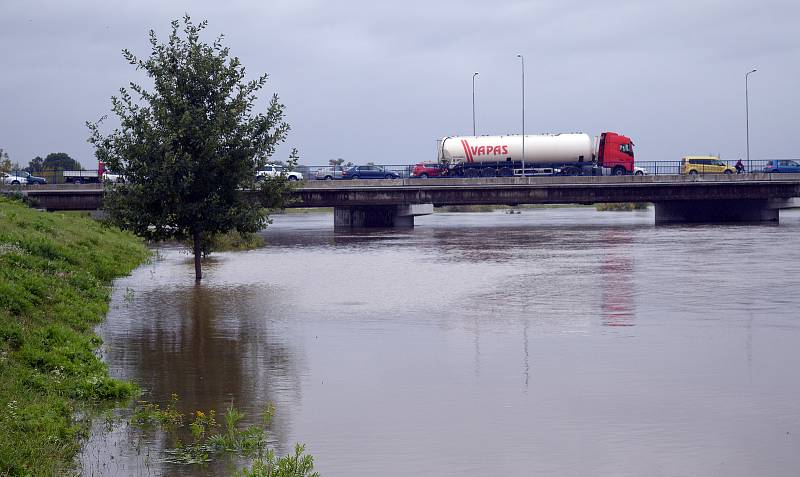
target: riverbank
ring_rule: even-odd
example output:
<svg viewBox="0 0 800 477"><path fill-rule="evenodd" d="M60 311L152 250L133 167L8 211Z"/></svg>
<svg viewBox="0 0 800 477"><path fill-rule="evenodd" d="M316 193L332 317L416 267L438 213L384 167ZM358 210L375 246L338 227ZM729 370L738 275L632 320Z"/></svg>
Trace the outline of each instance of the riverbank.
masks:
<svg viewBox="0 0 800 477"><path fill-rule="evenodd" d="M0 197L0 430L0 475L61 475L68 471L87 431L87 423L76 416L85 416L93 405L128 397L135 391L134 385L110 378L106 367L96 352L101 340L93 333L93 327L102 320L107 312L111 280L127 274L148 258L148 251L141 240L128 233L84 217L35 211L18 202Z"/></svg>

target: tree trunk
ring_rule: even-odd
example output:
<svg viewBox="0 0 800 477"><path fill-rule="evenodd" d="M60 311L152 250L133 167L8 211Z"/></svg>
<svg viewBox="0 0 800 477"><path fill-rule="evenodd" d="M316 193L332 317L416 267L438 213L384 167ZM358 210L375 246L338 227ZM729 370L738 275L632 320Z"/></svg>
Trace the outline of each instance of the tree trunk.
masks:
<svg viewBox="0 0 800 477"><path fill-rule="evenodd" d="M197 282L201 281L202 277L201 262L202 255L201 240L201 235L200 231L194 231L193 234L194 261L195 265L195 273Z"/></svg>

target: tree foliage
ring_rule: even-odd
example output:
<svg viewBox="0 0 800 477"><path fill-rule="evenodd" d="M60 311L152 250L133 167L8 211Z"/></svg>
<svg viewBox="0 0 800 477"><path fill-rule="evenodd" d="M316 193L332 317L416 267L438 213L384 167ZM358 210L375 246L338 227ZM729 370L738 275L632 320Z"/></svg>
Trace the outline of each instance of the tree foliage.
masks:
<svg viewBox="0 0 800 477"><path fill-rule="evenodd" d="M44 170L44 160L41 156L37 156L31 160L26 168L26 170L30 173L40 172Z"/></svg>
<svg viewBox="0 0 800 477"><path fill-rule="evenodd" d="M345 159L341 158L336 158L338 159L329 159L329 165L336 167L337 166L346 167L350 167L354 164L353 163L349 161L345 162Z"/></svg>
<svg viewBox="0 0 800 477"><path fill-rule="evenodd" d="M63 152L49 153L41 163L42 170L81 170L82 168L81 164L70 156L69 154ZM33 165L36 158L31 163L29 167Z"/></svg>
<svg viewBox="0 0 800 477"><path fill-rule="evenodd" d="M0 148L0 172L7 172L11 170L12 164L8 155L3 148Z"/></svg>
<svg viewBox="0 0 800 477"><path fill-rule="evenodd" d="M257 94L266 84L267 74L245 81L245 67L222 45L222 35L208 45L199 38L208 22L194 24L188 15L181 21L172 21L169 38L161 44L153 30L149 34L151 50L147 58L139 58L126 48L122 54L129 64L144 72L153 81L152 90L133 82L112 99L112 110L121 125L105 137L100 131L100 122L88 123L97 158L125 177L125 183L116 185L106 193L105 204L114 223L150 239L192 239L195 258L196 279L202 278L200 261L204 244L215 235L233 230L251 234L269 223L265 207L280 207L289 184L284 176L260 182L260 198L247 191L255 187L256 171L264 165L287 134L290 126L283 120L284 107L274 94L263 113L254 111ZM289 165L296 163L296 152Z"/></svg>

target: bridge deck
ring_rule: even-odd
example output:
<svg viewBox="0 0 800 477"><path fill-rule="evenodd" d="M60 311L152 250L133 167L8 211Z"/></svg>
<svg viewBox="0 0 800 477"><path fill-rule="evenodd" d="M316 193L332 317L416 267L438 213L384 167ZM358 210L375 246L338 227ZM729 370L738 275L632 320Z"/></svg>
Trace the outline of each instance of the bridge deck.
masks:
<svg viewBox="0 0 800 477"><path fill-rule="evenodd" d="M800 174L747 174L743 175L710 175L688 176L673 175L608 177L604 176L534 177L455 179L425 179L308 181L298 184L289 207L333 207L423 204L447 205L588 203L607 202L648 202L787 199L800 196ZM91 184L80 186L71 185L18 187L13 189L28 196L42 207L51 210L93 210L100 207L103 191L100 185Z"/></svg>

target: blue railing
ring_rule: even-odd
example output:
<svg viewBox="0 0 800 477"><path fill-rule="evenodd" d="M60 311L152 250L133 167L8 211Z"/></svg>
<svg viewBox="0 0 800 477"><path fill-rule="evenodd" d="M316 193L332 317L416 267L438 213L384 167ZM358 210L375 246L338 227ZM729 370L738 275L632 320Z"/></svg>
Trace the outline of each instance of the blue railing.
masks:
<svg viewBox="0 0 800 477"><path fill-rule="evenodd" d="M677 175L683 173L684 168L681 160L673 161L636 161L635 166L648 175ZM335 179L341 179L343 167L339 166L305 165L298 165L294 171L301 172L306 180ZM394 174L400 178L410 178L415 166L414 164L387 164L380 166L388 173ZM769 160L743 160L744 173L761 173ZM709 166L698 164L685 169L696 170L698 174L715 174L722 173L720 166ZM721 160L730 168L735 169L736 160ZM345 171L350 167L344 167ZM432 174L430 178L436 178ZM433 162L425 162L428 164Z"/></svg>
<svg viewBox="0 0 800 477"><path fill-rule="evenodd" d="M300 165L296 166L294 170L301 173L305 180L339 180L343 178L343 171L350 167L323 165ZM684 169L681 160L673 161L636 161L634 165L648 175L674 175L681 174ZM385 172L382 178L389 174L402 179L410 178L416 164L389 164L380 166ZM769 160L743 160L744 173L761 173ZM63 171L54 171L38 172L34 174L45 177L49 184L60 184L64 183ZM701 165L691 166L699 174L718 174L719 166L707 167ZM722 160L725 164L732 168L735 167L736 160ZM432 165L433 161L429 161L424 163ZM436 175L430 174L430 178L434 179Z"/></svg>

